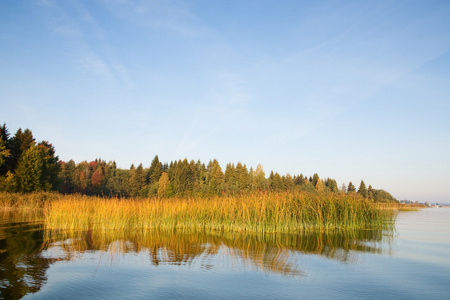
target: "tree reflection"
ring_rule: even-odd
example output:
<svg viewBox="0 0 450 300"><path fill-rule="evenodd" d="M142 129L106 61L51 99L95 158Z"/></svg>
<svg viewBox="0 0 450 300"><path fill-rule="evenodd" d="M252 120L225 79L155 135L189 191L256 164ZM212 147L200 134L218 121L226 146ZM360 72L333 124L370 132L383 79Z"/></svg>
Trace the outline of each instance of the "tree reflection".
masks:
<svg viewBox="0 0 450 300"><path fill-rule="evenodd" d="M0 229L0 288L1 298L6 299L20 299L26 294L38 292L47 280L46 272L50 264L55 260L43 257L41 253L43 240L43 232L37 223L25 221L21 217L21 221L10 222L1 224Z"/></svg>
<svg viewBox="0 0 450 300"><path fill-rule="evenodd" d="M301 234L254 234L219 231L184 231L178 230L166 231L160 230L132 231L100 231L90 230L82 232L69 231L42 230L39 216L20 217L12 216L0 216L0 220L9 220L0 225L0 298L9 299L19 299L27 294L38 292L47 280L47 270L52 263L58 260L74 260L86 251L97 251L100 258L103 253L110 253L113 258L116 253L141 253L148 254L150 264L157 266L161 265L198 266L207 270L218 266L214 264L217 258L224 257L239 266L249 266L263 272L292 276L303 276L304 274L296 259L305 254L319 255L327 258L344 262L351 262L354 254L360 252L381 253L380 244L385 243L386 233L380 230L363 230L339 232L313 232Z"/></svg>

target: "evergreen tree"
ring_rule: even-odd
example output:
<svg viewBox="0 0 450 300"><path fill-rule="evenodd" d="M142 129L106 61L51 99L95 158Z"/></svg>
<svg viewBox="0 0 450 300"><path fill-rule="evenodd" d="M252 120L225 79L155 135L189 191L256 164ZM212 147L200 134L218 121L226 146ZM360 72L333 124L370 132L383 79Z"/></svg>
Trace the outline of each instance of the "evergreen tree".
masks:
<svg viewBox="0 0 450 300"><path fill-rule="evenodd" d="M225 188L229 194L236 194L238 191L237 174L234 164L230 163L228 163L225 170L224 177L224 182Z"/></svg>
<svg viewBox="0 0 450 300"><path fill-rule="evenodd" d="M159 179L163 171L162 165L159 160L158 155L156 155L152 161L151 165L148 172L148 178L147 182L150 184L157 182L158 182Z"/></svg>
<svg viewBox="0 0 450 300"><path fill-rule="evenodd" d="M239 162L236 166L236 170L237 188L237 192L245 192L249 190L250 184L250 177L246 165Z"/></svg>
<svg viewBox="0 0 450 300"><path fill-rule="evenodd" d="M373 189L371 185L370 184L367 191L368 197L369 199L373 200L374 196L373 195Z"/></svg>
<svg viewBox="0 0 450 300"><path fill-rule="evenodd" d="M302 174L301 174L297 176L294 176L294 183L297 187L298 186L304 185L305 181L304 175Z"/></svg>
<svg viewBox="0 0 450 300"><path fill-rule="evenodd" d="M287 190L292 190L294 186L294 180L292 176L289 173L284 176L283 175L284 181L284 188Z"/></svg>
<svg viewBox="0 0 450 300"><path fill-rule="evenodd" d="M193 181L190 165L186 158L182 161L180 160L174 165L173 182L173 186L175 194L179 196L186 196L192 193Z"/></svg>
<svg viewBox="0 0 450 300"><path fill-rule="evenodd" d="M349 182L347 189L347 193L351 193L356 191L356 189L354 185L353 186L352 182Z"/></svg>
<svg viewBox="0 0 450 300"><path fill-rule="evenodd" d="M12 157L11 166L11 170L15 170L20 159L23 153L28 149L36 144L33 136L31 130L27 129L23 131L19 128L14 137L12 138L11 143L11 153Z"/></svg>
<svg viewBox="0 0 450 300"><path fill-rule="evenodd" d="M312 179L313 180L310 180L314 187L316 187L317 184L320 179L318 174L316 173L314 173Z"/></svg>
<svg viewBox="0 0 450 300"><path fill-rule="evenodd" d="M37 149L39 150L42 161L41 185L42 189L47 191L54 190L58 190L60 182L58 176L60 170L59 159L55 152L53 145L46 141L42 141L42 142L38 144Z"/></svg>
<svg viewBox="0 0 450 300"><path fill-rule="evenodd" d="M118 175L117 165L115 161L110 161L108 164L108 169L106 185L106 189L107 193L111 196L116 196L121 195L121 184L120 179Z"/></svg>
<svg viewBox="0 0 450 300"><path fill-rule="evenodd" d="M17 192L24 192L24 193L42 190L41 181L42 169L43 161L40 153L36 146L33 145L24 152L19 161L16 169L15 176L15 186Z"/></svg>
<svg viewBox="0 0 450 300"><path fill-rule="evenodd" d="M326 187L332 192L338 192L338 188L336 180L328 178L327 179L325 183Z"/></svg>
<svg viewBox="0 0 450 300"><path fill-rule="evenodd" d="M365 184L363 180L362 179L358 190L358 195L359 193L362 197L367 198L368 198L368 192L366 188Z"/></svg>
<svg viewBox="0 0 450 300"><path fill-rule="evenodd" d="M136 169L133 164L130 168L129 179L129 192L130 196L135 197L139 196L145 184L145 176L142 164L141 162Z"/></svg>
<svg viewBox="0 0 450 300"><path fill-rule="evenodd" d="M204 196L208 195L208 191L209 189L208 185L209 175L208 171L204 163L202 163L199 159L196 164L197 174L197 181L195 185L195 194L199 195Z"/></svg>
<svg viewBox="0 0 450 300"><path fill-rule="evenodd" d="M10 141L11 143L9 131L7 127L5 122L1 127L0 125L0 140L1 138L4 142L5 140L6 145L5 145L7 149L10 149Z"/></svg>
<svg viewBox="0 0 450 300"><path fill-rule="evenodd" d="M7 148L7 145L6 140L4 140L3 136L0 135L0 170L5 164L7 159L10 155L10 149Z"/></svg>
<svg viewBox="0 0 450 300"><path fill-rule="evenodd" d="M282 177L277 173L275 173L271 182L271 189L277 191L279 191L283 189L283 184Z"/></svg>
<svg viewBox="0 0 450 300"><path fill-rule="evenodd" d="M208 163L207 170L208 171L207 182L209 194L216 195L220 194L223 190L223 187L224 175L220 166L217 160L215 159Z"/></svg>
<svg viewBox="0 0 450 300"><path fill-rule="evenodd" d="M76 192L75 191L74 179L74 175L76 167L75 163L72 159L70 161L66 163L64 162L60 162L59 182L60 181L61 182L60 191L61 192L65 194L68 194Z"/></svg>

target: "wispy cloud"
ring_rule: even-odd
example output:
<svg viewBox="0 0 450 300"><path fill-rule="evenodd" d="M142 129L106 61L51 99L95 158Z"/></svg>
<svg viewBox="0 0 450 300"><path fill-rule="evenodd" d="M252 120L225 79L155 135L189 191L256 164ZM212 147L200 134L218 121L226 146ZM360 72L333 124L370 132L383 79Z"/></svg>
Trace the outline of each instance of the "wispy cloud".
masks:
<svg viewBox="0 0 450 300"><path fill-rule="evenodd" d="M104 51L99 51L99 47L93 45L102 45L101 49L111 49L104 37L104 32L90 12L84 8L82 4L77 2L69 3L67 7L62 4L48 1L44 4L49 8L46 11L48 15L47 22L49 29L65 43L65 47L68 48L69 58L74 58L73 63L79 66L80 71L100 79L107 84L128 83L130 82L127 70L123 64L113 57L105 57Z"/></svg>
<svg viewBox="0 0 450 300"><path fill-rule="evenodd" d="M173 33L185 38L191 38L200 37L211 33L210 28L190 10L186 6L183 2L177 1L131 1L120 0L112 1L102 0L103 5L115 16L137 25L137 26L158 31L165 31Z"/></svg>

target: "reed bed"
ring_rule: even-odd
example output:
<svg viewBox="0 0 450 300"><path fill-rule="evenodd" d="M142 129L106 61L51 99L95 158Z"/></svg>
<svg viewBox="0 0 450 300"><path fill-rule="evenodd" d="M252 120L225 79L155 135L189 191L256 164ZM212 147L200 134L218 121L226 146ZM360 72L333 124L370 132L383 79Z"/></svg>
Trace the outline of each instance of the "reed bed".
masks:
<svg viewBox="0 0 450 300"><path fill-rule="evenodd" d="M312 230L341 230L382 228L391 222L393 217L392 211L380 209L377 205L356 195L324 194L293 192L261 193L229 197L198 198L184 199L175 198L163 199L110 199L81 196L65 196L47 203L44 210L45 225L47 229L82 230L93 230L97 232L120 231L135 231L145 235L148 229L172 229L213 230L243 232L257 232L264 233L273 232L296 233Z"/></svg>
<svg viewBox="0 0 450 300"><path fill-rule="evenodd" d="M63 199L63 195L55 192L48 192L22 193L16 193L0 192L0 210L5 211L34 211L39 210L47 206L50 202Z"/></svg>

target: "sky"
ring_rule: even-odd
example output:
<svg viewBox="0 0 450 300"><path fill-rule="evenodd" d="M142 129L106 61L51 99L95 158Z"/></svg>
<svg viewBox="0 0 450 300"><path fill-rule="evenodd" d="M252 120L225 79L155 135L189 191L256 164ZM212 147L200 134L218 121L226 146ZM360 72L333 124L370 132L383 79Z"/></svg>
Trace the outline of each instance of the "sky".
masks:
<svg viewBox="0 0 450 300"><path fill-rule="evenodd" d="M270 172L311 175L318 173L321 178L335 178L339 186L351 182L358 187L361 180L377 189L384 189L400 200L450 202L450 1L286 1L229 0L225 1L144 1L132 0L46 1L2 0L0 4L0 123L5 123L12 135L20 128L29 128L37 141L48 140L53 144L60 159L66 161L114 160L122 169L141 163L147 168L156 154L163 163L186 158L208 163L209 159L217 159L224 170L227 163L245 163L248 168L262 164L267 177Z"/></svg>

